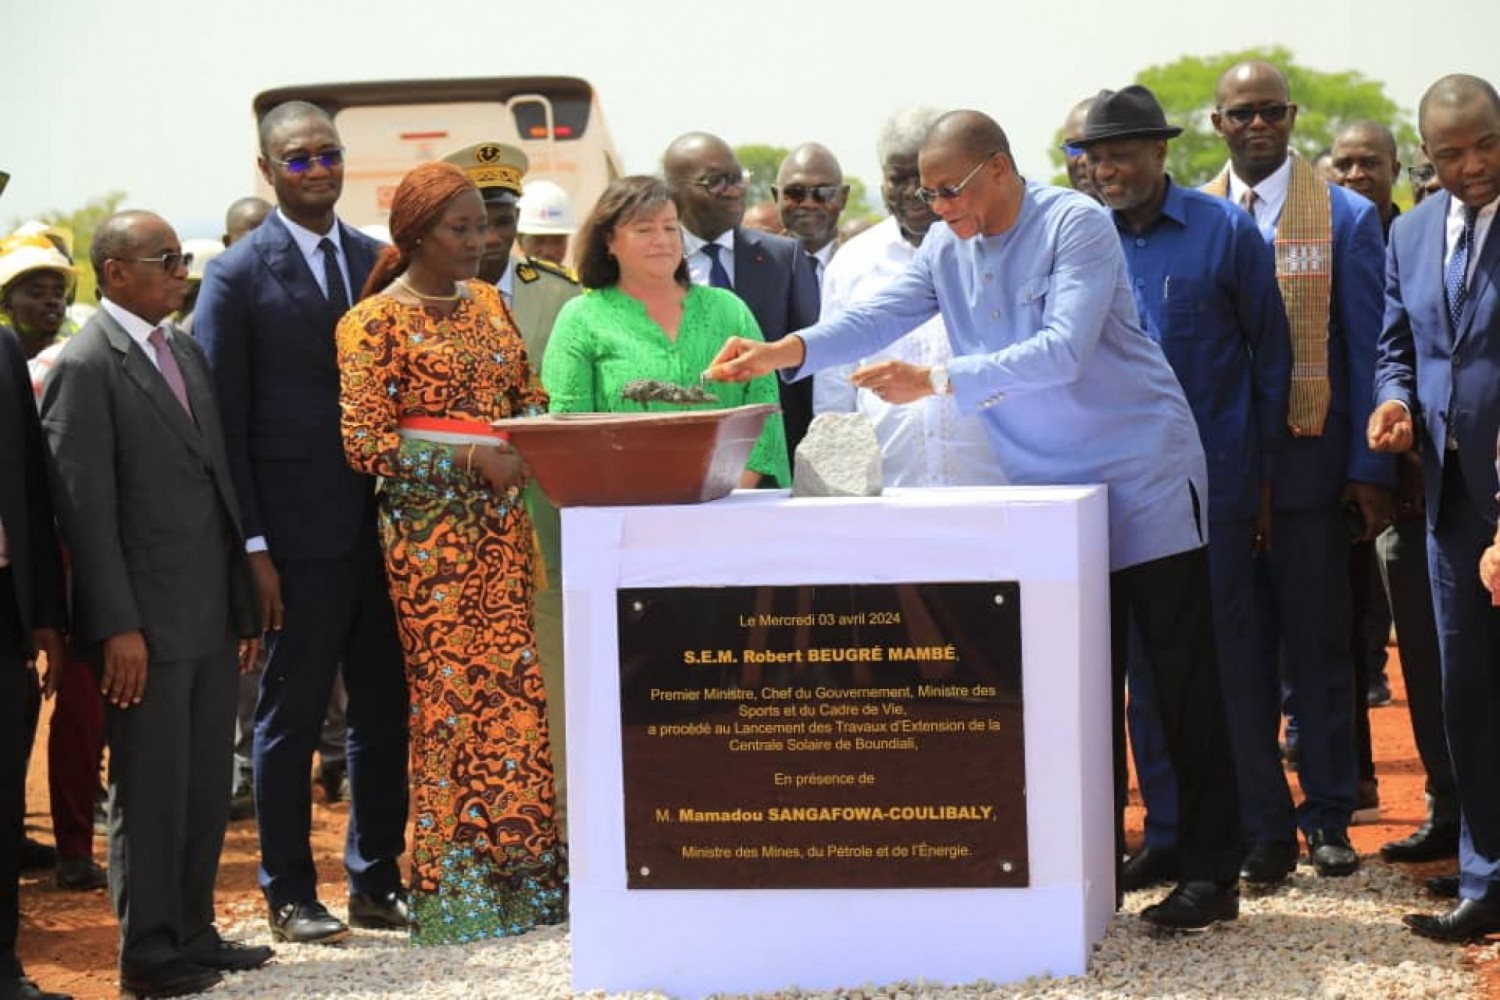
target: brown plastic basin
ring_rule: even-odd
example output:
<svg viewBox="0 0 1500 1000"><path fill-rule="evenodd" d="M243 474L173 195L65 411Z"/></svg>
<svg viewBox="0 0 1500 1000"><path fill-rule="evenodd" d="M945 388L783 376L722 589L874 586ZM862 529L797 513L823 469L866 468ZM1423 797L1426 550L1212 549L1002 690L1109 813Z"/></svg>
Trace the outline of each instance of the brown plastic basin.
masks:
<svg viewBox="0 0 1500 1000"><path fill-rule="evenodd" d="M779 408L769 403L729 408L655 413L554 414L496 421L492 426L505 432L532 471L543 491L558 507L698 503L723 497L735 488L767 417Z"/></svg>

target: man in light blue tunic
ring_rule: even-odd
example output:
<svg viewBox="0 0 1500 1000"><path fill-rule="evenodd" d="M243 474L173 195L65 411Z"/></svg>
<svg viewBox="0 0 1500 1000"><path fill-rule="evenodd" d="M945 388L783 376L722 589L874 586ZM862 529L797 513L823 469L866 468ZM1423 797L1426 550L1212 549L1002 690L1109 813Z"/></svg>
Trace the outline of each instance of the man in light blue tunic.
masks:
<svg viewBox="0 0 1500 1000"><path fill-rule="evenodd" d="M1122 725L1126 638L1133 624L1158 670L1157 699L1181 795L1181 880L1166 900L1143 911L1143 918L1164 929L1197 930L1237 917L1240 832L1235 779L1217 678L1206 554L1206 464L1194 418L1162 351L1141 329L1118 236L1104 209L1075 192L1026 182L1017 172L1001 127L978 111L957 111L938 119L920 152L921 194L939 216L907 272L877 295L826 322L774 343L730 340L711 369L715 379L746 378L776 369L793 369L792 379L871 354L940 312L952 341L953 359L946 365L923 366L892 360L863 367L851 379L889 403L908 403L934 393L952 393L964 413L980 412L1002 465L1015 484L1105 484L1109 487L1112 651L1114 672L1117 813L1122 815L1125 785Z"/></svg>

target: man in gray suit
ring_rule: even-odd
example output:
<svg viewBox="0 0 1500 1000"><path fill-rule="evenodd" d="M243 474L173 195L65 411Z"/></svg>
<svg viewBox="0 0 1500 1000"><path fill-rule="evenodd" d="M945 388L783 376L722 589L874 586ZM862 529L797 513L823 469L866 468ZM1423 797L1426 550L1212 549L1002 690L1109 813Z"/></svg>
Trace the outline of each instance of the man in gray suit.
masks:
<svg viewBox="0 0 1500 1000"><path fill-rule="evenodd" d="M237 684L236 672L254 665L261 626L208 366L197 344L166 321L184 300L187 266L177 235L163 219L147 212L124 212L106 219L95 234L90 257L102 291L101 308L56 360L42 391L41 419L51 453L55 506L73 564L73 637L80 653L100 670L111 759L109 820L110 890L121 929L119 966L123 991L139 997L174 996L203 990L220 981L220 971L250 969L268 961L272 951L227 943L214 928L214 885L227 821Z"/></svg>

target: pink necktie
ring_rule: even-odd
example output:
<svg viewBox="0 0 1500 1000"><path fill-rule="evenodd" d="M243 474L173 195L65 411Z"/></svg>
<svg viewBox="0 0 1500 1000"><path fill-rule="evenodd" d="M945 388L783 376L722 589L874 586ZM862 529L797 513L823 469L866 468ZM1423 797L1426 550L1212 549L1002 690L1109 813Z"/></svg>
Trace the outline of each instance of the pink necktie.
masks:
<svg viewBox="0 0 1500 1000"><path fill-rule="evenodd" d="M192 410L189 402L184 380L179 366L167 342L162 328L156 327L147 338L153 348L160 371L174 394L191 418Z"/></svg>

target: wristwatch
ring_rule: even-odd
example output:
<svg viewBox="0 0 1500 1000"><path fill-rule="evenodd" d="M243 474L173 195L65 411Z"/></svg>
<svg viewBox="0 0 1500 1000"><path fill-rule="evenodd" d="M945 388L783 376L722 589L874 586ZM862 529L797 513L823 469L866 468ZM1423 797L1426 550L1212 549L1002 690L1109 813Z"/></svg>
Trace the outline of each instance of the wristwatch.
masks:
<svg viewBox="0 0 1500 1000"><path fill-rule="evenodd" d="M931 388L936 395L947 395L950 391L950 383L947 365L940 364L929 367L929 383Z"/></svg>

